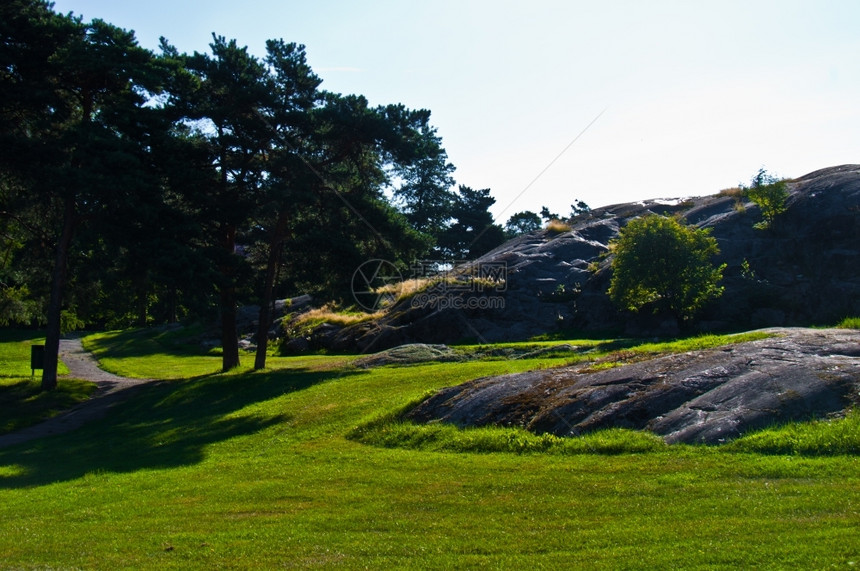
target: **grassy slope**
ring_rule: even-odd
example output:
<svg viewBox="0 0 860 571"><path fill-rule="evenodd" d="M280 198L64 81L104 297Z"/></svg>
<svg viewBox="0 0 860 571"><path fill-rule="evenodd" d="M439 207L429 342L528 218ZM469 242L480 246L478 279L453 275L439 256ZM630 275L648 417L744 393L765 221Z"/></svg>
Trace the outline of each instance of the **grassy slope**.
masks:
<svg viewBox="0 0 860 571"><path fill-rule="evenodd" d="M528 369L558 361L492 361L355 371L343 367L343 357L275 358L272 371L202 376L148 387L103 420L66 435L0 452L0 567L168 568L329 567L411 567L604 568L729 567L816 568L860 565L860 462L856 456L818 457L770 456L688 446L642 454L598 455L489 454L433 452L362 445L345 437L355 426L437 388L480 376ZM113 362L125 374L152 367L153 363L130 358ZM217 358L208 358L193 373L204 375L217 369ZM161 356L161 369L176 370L182 360Z"/></svg>
<svg viewBox="0 0 860 571"><path fill-rule="evenodd" d="M61 379L55 391L41 392L41 379L39 375L33 376L30 367L30 345L44 343L44 339L37 332L27 331L0 331L0 410L5 414L0 414L0 435L14 431L39 422L56 415L89 398L97 386L92 383L76 379ZM59 374L68 374L67 368L61 362L58 367Z"/></svg>

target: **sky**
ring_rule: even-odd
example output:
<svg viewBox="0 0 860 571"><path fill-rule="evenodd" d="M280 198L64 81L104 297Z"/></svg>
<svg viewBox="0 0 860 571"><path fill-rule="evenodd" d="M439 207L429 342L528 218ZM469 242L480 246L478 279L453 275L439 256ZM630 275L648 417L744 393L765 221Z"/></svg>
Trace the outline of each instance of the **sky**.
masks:
<svg viewBox="0 0 860 571"><path fill-rule="evenodd" d="M860 3L855 0L584 1L576 0L435 0L431 1L237 0L55 0L55 11L105 20L135 32L140 45L155 50L162 35L182 52L208 52L213 33L232 39L262 57L267 38L305 44L309 63L330 92L364 94L374 106L400 102L410 108L427 108L455 170L457 184L490 189L497 202L491 210L500 224L516 212L546 207L565 216L577 198L594 207L646 199L703 196L747 182L762 167L780 177L798 177L820 168L860 162Z"/></svg>

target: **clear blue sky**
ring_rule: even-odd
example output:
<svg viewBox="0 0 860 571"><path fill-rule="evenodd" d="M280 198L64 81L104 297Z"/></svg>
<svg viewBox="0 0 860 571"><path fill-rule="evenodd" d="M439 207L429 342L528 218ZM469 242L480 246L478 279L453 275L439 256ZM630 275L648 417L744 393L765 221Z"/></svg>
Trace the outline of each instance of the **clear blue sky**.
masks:
<svg viewBox="0 0 860 571"><path fill-rule="evenodd" d="M855 0L775 1L721 1L439 0L427 1L237 0L55 0L55 10L108 21L136 32L141 45L155 49L162 35L182 51L207 51L212 31L233 39L261 56L266 38L281 38L306 45L309 62L330 91L364 94L374 104L399 103L428 110L456 169L456 182L478 188L490 188L498 203L492 210L500 223L519 210L539 210L543 204L565 215L576 197L594 206L651 198L708 195L746 181L762 166L779 176L796 177L821 167L860 162L860 3ZM599 115L599 119L529 188L529 184Z"/></svg>

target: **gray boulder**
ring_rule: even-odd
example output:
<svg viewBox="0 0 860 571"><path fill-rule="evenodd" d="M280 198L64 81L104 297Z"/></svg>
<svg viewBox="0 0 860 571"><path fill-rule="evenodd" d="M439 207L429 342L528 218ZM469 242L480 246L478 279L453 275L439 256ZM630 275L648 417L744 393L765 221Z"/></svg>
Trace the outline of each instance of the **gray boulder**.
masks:
<svg viewBox="0 0 860 571"><path fill-rule="evenodd" d="M573 436L601 428L619 427L652 431L670 442L715 444L729 440L749 431L781 422L812 419L840 413L860 403L860 330L772 329L772 338L714 349L667 356L593 373L583 372L582 367L569 367L479 379L440 391L407 414L408 419L419 422L441 421L463 426L501 425L522 427L538 433Z"/></svg>
<svg viewBox="0 0 860 571"><path fill-rule="evenodd" d="M464 358L445 345L411 344L396 347L357 359L353 364L360 368L372 368L387 365L405 365L432 362L443 362L460 361Z"/></svg>

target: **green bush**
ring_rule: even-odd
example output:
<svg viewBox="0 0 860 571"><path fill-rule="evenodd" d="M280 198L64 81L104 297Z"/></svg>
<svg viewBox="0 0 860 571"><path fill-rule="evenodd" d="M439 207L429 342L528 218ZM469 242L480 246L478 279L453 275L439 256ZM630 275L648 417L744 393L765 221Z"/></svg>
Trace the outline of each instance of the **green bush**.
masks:
<svg viewBox="0 0 860 571"><path fill-rule="evenodd" d="M771 227L775 218L786 210L786 202L788 195L786 181L779 179L769 174L762 167L752 179L750 187L742 187L746 196L760 208L763 218L762 222L755 225L756 228L763 229Z"/></svg>
<svg viewBox="0 0 860 571"><path fill-rule="evenodd" d="M692 228L673 218L652 215L630 221L610 246L614 256L612 263L613 275L608 293L612 301L624 309L636 311L649 304L657 311L669 311L681 319L688 319L707 302L722 295L723 288L718 285L726 265L715 266L710 259L719 253L716 240L709 235L709 230Z"/></svg>

